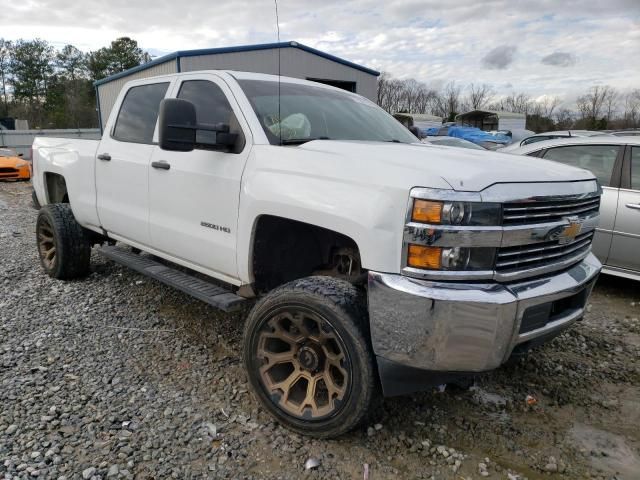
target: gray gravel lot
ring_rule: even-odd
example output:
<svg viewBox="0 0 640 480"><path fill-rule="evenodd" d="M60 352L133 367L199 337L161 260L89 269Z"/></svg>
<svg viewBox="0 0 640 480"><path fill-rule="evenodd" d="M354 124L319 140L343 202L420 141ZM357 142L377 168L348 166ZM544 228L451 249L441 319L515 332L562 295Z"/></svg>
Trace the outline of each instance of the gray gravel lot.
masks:
<svg viewBox="0 0 640 480"><path fill-rule="evenodd" d="M30 183L0 183L0 476L10 479L45 478L63 479L130 478L366 478L371 478L498 479L587 478L640 479L640 283L601 277L584 321L525 359L477 379L470 389L453 388L387 400L369 424L339 439L328 441L311 440L291 433L271 420L252 399L239 360L243 314L222 314L200 302L102 259L94 250L92 274L84 281L61 282L45 277L38 263L34 234L36 212L30 208ZM304 465L310 457L319 460L319 467L305 471Z"/></svg>

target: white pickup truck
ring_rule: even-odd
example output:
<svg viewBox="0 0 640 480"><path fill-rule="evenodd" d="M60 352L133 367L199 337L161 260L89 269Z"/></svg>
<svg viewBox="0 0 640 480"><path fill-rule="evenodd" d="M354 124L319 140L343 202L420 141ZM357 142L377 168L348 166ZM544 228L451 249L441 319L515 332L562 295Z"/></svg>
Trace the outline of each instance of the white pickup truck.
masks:
<svg viewBox="0 0 640 480"><path fill-rule="evenodd" d="M35 233L43 270L53 277L66 280L89 273L91 247L98 244L103 255L225 310L237 309L257 298L246 320L243 357L249 381L258 401L282 423L299 432L320 437L336 436L358 425L377 398L423 389L461 375L496 369L511 357L549 339L582 317L587 299L602 266L590 252L602 191L591 173L552 162L422 144L398 122L368 100L342 90L297 79L229 71L201 71L131 81L122 89L99 141L37 137L33 146L33 182L40 209Z"/></svg>

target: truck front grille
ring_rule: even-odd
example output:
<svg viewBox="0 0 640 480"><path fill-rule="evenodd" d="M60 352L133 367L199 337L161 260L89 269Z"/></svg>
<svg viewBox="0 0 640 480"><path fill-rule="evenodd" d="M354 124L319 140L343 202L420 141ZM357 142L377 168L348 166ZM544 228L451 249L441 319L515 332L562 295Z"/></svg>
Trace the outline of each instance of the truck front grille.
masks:
<svg viewBox="0 0 640 480"><path fill-rule="evenodd" d="M503 207L503 225L507 226L529 224L543 223L561 220L564 217L577 215L580 216L586 216L598 212L600 204L600 196L585 199L557 201L544 201L509 203L505 203Z"/></svg>
<svg viewBox="0 0 640 480"><path fill-rule="evenodd" d="M577 261L583 257L590 249L593 236L593 231L578 235L571 243L559 244L557 240L513 247L502 247L497 250L496 272L503 274L517 272L542 267L571 263L572 258Z"/></svg>
<svg viewBox="0 0 640 480"><path fill-rule="evenodd" d="M570 269L590 255L592 242L598 225L601 189L594 179L571 182L496 184L488 187L480 193L442 190L417 187L412 190L403 236L402 273L417 278L451 281L490 280L502 283L512 283ZM445 216L440 222L418 222L413 217L414 199L442 202L442 211L450 213L453 204L459 201L468 212L457 224ZM409 265L409 251L415 245L414 250L424 252L439 261L422 267Z"/></svg>

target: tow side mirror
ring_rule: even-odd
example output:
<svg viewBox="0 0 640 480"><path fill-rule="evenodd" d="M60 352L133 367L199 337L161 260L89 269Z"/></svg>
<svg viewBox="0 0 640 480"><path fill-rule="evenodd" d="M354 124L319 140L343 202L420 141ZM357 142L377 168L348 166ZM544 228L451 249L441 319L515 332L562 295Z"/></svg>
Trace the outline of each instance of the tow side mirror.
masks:
<svg viewBox="0 0 640 480"><path fill-rule="evenodd" d="M162 150L189 152L195 148L196 139L197 119L195 105L187 100L179 99L165 99L160 102L159 121L159 145Z"/></svg>
<svg viewBox="0 0 640 480"><path fill-rule="evenodd" d="M181 99L165 99L160 102L159 123L159 145L163 150L187 152L199 148L227 151L235 145L239 134L229 132L230 128L228 124L221 123L217 124L198 124L195 106L192 102Z"/></svg>

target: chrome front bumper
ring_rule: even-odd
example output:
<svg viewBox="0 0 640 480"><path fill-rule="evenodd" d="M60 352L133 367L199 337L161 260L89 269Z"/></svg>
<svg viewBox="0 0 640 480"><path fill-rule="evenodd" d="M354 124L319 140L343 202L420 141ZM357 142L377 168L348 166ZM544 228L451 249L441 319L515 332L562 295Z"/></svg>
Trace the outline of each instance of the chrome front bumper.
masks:
<svg viewBox="0 0 640 480"><path fill-rule="evenodd" d="M601 269L601 264L592 253L586 258L566 271L546 277L511 284L440 282L422 280L400 275L369 272L368 291L371 336L374 352L379 359L398 365L435 372L481 372L496 368L506 361L517 346L556 333L582 317L586 300ZM521 333L522 319L528 308L550 303L564 308L543 326ZM584 300L578 305L556 301L574 296L585 292Z"/></svg>

